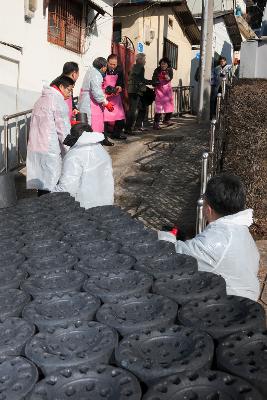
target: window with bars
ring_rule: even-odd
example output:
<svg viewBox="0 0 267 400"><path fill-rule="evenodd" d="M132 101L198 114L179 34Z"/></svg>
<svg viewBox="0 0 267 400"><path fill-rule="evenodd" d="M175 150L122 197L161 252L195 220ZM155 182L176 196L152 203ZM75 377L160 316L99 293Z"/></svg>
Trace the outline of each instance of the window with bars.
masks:
<svg viewBox="0 0 267 400"><path fill-rule="evenodd" d="M85 37L85 29L86 21L84 16L85 14L84 2L80 2L73 0L50 0L48 8L48 41L77 53L81 53L84 39Z"/></svg>
<svg viewBox="0 0 267 400"><path fill-rule="evenodd" d="M178 45L177 45L166 38L164 38L163 57L168 57L171 63L172 68L177 69L178 59Z"/></svg>

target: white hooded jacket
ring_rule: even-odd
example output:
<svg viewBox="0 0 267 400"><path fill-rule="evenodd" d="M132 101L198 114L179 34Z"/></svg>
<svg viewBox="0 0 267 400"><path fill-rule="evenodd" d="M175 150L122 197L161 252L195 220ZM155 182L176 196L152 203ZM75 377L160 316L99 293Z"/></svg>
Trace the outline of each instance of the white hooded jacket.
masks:
<svg viewBox="0 0 267 400"><path fill-rule="evenodd" d="M249 298L253 300L258 300L259 296L259 282L257 276L259 265L259 253L248 228L253 222L251 208L237 213L220 218L208 225L204 231L191 240L183 241L176 241L174 235L164 232L159 232L159 239L175 242L176 252L193 256L198 260L198 270L210 272L220 275L225 279L226 283L227 294L241 296Z"/></svg>
<svg viewBox="0 0 267 400"><path fill-rule="evenodd" d="M27 151L27 158L26 162L27 170L27 189L34 189L51 190L57 183L61 173L62 159L67 149L63 144L64 139L70 133L70 123L67 106L63 96L58 90L49 86L43 88L42 94L35 104L32 113L30 130Z"/></svg>
<svg viewBox="0 0 267 400"><path fill-rule="evenodd" d="M70 149L63 160L63 166L61 176L58 183L53 190L56 192L69 192L81 205L87 209L92 207L104 205L112 205L114 201L114 183L111 158L107 152L99 142L104 141L104 134L96 132L84 132Z"/></svg>

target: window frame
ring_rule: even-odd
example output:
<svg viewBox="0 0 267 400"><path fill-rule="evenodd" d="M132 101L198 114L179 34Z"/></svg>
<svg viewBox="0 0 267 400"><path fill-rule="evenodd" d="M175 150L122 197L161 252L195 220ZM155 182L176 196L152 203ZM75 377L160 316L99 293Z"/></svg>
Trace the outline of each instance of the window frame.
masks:
<svg viewBox="0 0 267 400"><path fill-rule="evenodd" d="M166 57L170 59L172 68L176 70L178 69L178 45L171 41L165 37L164 36L163 51L163 57Z"/></svg>
<svg viewBox="0 0 267 400"><path fill-rule="evenodd" d="M48 7L48 18L47 39L49 43L52 43L75 53L81 54L85 39L86 18L88 7L86 2L79 3L74 0L50 0Z"/></svg>

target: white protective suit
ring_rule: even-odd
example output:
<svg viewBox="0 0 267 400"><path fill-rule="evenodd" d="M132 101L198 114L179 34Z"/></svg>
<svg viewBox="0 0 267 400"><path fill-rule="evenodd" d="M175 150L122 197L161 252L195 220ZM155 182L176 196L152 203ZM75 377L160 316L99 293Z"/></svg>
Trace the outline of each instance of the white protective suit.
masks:
<svg viewBox="0 0 267 400"><path fill-rule="evenodd" d="M106 205L112 205L114 201L114 183L112 169L112 164L110 156L100 143L104 138L103 134L96 132L84 132L70 149L64 158L63 163L62 173L58 183L53 190L55 192L68 192L86 209L97 206Z"/></svg>
<svg viewBox="0 0 267 400"><path fill-rule="evenodd" d="M67 149L63 144L64 139L70 133L70 123L67 106L63 96L58 90L49 86L43 88L42 94L35 104L32 112L31 121L27 151L27 158L26 162L27 170L27 188L32 189L51 190L57 183L61 173L62 159Z"/></svg>
<svg viewBox="0 0 267 400"><path fill-rule="evenodd" d="M98 114L102 111L99 109L99 104L102 104L106 102L106 98L103 91L102 87L103 81L103 77L101 73L97 69L93 67L89 67L84 77L82 87L79 98L78 108L81 113L86 113L88 118L88 122L91 126L96 124L98 122L94 121L94 117L97 120ZM95 128L96 131L102 132L102 129ZM94 110L90 110L93 106ZM104 118L102 115L102 119Z"/></svg>
<svg viewBox="0 0 267 400"><path fill-rule="evenodd" d="M227 294L246 297L256 301L259 297L259 282L257 276L259 265L259 253L248 228L253 222L251 208L237 213L220 218L208 225L204 231L191 240L188 240L184 242L176 240L174 235L164 232L159 232L158 236L160 240L166 240L174 242L176 247L176 252L193 256L198 260L198 270L210 272L220 275L225 279L226 283Z"/></svg>

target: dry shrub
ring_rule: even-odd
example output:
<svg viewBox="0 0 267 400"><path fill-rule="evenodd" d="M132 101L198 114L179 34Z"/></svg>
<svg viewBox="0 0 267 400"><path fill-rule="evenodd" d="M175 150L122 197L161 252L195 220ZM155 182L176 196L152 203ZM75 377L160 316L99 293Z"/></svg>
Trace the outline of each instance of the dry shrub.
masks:
<svg viewBox="0 0 267 400"><path fill-rule="evenodd" d="M227 121L227 135L226 148L223 163L223 171L234 173L242 178L246 187L247 193L247 207L254 208L254 224L252 228L252 232L255 238L267 238L267 80L263 79L241 79L233 85L229 99L229 103Z"/></svg>

